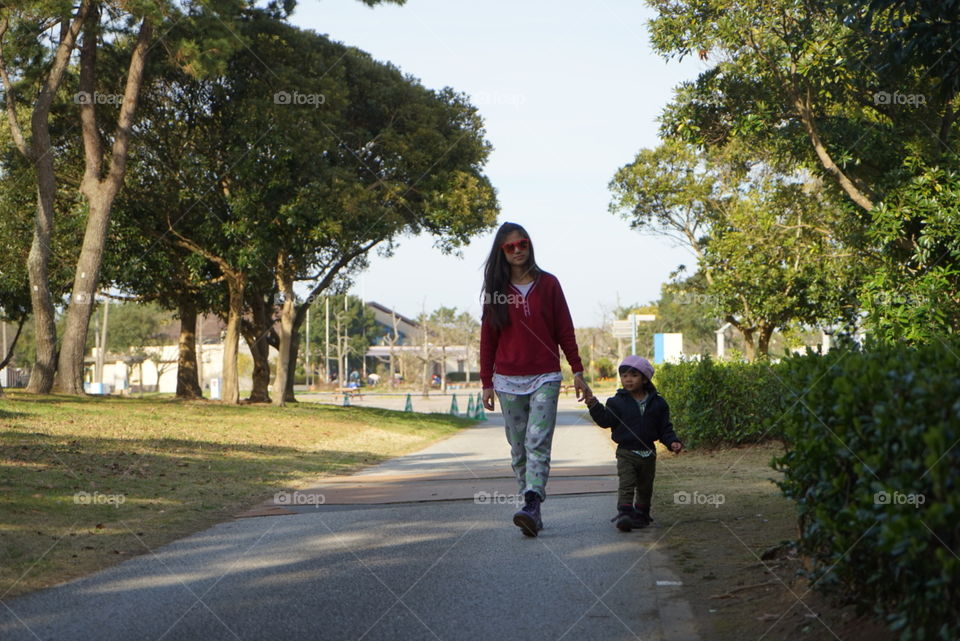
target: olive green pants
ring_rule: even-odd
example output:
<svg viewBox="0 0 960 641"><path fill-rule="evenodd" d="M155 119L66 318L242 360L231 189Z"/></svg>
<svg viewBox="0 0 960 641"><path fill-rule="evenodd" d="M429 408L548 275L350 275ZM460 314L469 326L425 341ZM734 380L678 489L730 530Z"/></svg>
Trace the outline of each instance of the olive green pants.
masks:
<svg viewBox="0 0 960 641"><path fill-rule="evenodd" d="M647 507L651 505L652 495L656 466L656 453L643 457L626 448L618 447L616 451L617 467L619 480L618 499L618 506L625 505L634 505Z"/></svg>

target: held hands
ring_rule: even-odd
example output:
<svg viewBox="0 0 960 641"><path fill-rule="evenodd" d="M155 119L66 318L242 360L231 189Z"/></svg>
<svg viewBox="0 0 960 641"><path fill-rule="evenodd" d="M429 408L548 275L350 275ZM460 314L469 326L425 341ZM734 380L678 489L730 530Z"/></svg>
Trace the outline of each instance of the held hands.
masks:
<svg viewBox="0 0 960 641"><path fill-rule="evenodd" d="M597 399L590 388L588 387L584 394L583 400L587 406L587 407L591 407L597 403Z"/></svg>
<svg viewBox="0 0 960 641"><path fill-rule="evenodd" d="M574 375L574 387L578 401L583 401L592 406L591 399L595 400L592 391L583 378L582 375Z"/></svg>
<svg viewBox="0 0 960 641"><path fill-rule="evenodd" d="M674 441L670 446L671 451L676 455L680 453L683 448L682 444L678 441Z"/></svg>

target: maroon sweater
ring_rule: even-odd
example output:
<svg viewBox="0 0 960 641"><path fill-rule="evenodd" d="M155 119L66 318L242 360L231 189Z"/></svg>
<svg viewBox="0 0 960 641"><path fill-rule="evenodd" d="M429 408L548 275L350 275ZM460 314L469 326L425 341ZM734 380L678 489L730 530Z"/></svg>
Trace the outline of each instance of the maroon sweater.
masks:
<svg viewBox="0 0 960 641"><path fill-rule="evenodd" d="M560 371L558 345L561 347L574 373L583 371L571 316L559 282L552 274L540 272L525 297L511 284L507 293L510 324L499 330L494 327L491 316L492 312L485 306L482 320L480 353L481 379L484 389L493 388L493 372L504 375L530 375Z"/></svg>

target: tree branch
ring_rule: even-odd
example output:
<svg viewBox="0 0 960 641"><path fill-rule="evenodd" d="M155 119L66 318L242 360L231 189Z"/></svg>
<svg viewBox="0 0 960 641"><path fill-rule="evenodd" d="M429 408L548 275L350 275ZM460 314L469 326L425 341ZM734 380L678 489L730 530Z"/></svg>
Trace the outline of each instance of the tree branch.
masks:
<svg viewBox="0 0 960 641"><path fill-rule="evenodd" d="M32 159L31 151L27 145L16 112L16 93L8 75L6 61L3 54L4 37L8 28L8 19L5 15L0 28L0 76L3 82L7 112L12 138L17 148L25 158Z"/></svg>

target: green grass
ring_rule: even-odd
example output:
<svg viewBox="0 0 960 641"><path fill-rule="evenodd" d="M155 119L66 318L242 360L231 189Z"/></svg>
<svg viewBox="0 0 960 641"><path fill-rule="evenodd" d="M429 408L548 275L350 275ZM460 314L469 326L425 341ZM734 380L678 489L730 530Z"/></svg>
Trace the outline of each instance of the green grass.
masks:
<svg viewBox="0 0 960 641"><path fill-rule="evenodd" d="M128 399L28 395L12 393L0 401L0 598L7 598L87 574L229 518L271 496L278 489L303 487L318 477L345 473L421 448L474 422L441 414L417 414L370 408L302 404L279 408L256 405L235 406L154 398Z"/></svg>

